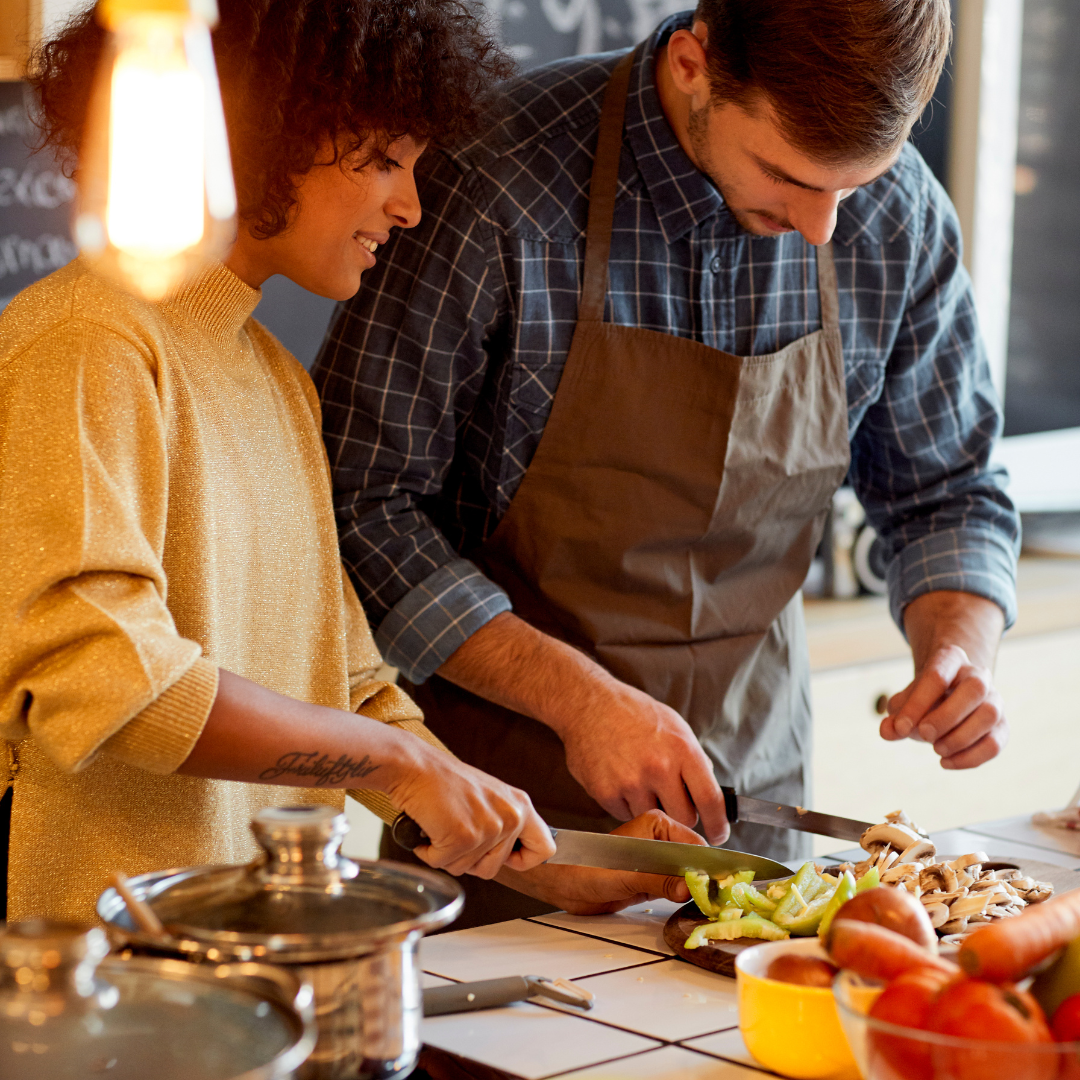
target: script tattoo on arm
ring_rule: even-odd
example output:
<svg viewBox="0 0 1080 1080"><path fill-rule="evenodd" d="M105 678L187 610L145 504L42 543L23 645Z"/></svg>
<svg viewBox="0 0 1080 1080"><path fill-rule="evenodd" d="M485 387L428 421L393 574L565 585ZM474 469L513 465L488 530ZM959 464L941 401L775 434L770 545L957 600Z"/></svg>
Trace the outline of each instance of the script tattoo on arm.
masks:
<svg viewBox="0 0 1080 1080"><path fill-rule="evenodd" d="M316 750L311 752L293 751L282 755L273 766L263 771L258 778L262 781L271 782L285 775L303 778L315 777L313 786L320 787L337 785L345 781L365 778L378 769L380 765L372 763L369 754L357 761L344 754L332 759L326 754Z"/></svg>

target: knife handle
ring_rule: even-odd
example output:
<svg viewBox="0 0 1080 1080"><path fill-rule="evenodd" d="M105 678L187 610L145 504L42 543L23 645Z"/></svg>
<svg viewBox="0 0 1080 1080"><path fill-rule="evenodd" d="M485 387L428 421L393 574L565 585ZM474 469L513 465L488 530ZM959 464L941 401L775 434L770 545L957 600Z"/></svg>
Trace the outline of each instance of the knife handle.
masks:
<svg viewBox="0 0 1080 1080"><path fill-rule="evenodd" d="M734 825L738 823L739 819L738 808L738 797L735 788L721 785L721 790L724 796L726 813L727 818L730 825Z"/></svg>
<svg viewBox="0 0 1080 1080"><path fill-rule="evenodd" d="M418 823L408 815L404 813L400 813L391 826L391 835L393 839L401 848L410 851L429 842L429 838ZM514 844L513 851L521 851L522 845L519 838ZM552 836L556 836L557 830L551 829Z"/></svg>
<svg viewBox="0 0 1080 1080"><path fill-rule="evenodd" d="M523 976L513 976L483 981L426 988L423 992L423 1013L426 1017L492 1008L526 1000L535 992Z"/></svg>

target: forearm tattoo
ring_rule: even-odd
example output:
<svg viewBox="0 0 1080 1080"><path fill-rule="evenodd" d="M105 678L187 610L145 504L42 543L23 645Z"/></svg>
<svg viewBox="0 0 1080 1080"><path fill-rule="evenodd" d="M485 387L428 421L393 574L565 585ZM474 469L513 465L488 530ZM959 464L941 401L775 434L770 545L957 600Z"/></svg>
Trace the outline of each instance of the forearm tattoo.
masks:
<svg viewBox="0 0 1080 1080"><path fill-rule="evenodd" d="M315 777L314 787L337 786L345 781L365 778L378 769L380 765L372 763L369 754L357 761L342 753L336 760L318 751L307 752L293 751L282 755L273 766L263 771L258 778L262 781L271 782L286 775L304 778Z"/></svg>

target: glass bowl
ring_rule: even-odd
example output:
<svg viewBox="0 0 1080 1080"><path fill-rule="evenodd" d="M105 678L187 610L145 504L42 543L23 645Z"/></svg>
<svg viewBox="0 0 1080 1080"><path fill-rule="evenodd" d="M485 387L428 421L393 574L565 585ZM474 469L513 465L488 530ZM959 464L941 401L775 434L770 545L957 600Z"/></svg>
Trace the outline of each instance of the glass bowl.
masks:
<svg viewBox="0 0 1080 1080"><path fill-rule="evenodd" d="M845 970L835 979L833 990L840 1022L864 1080L1080 1080L1080 1043L1017 1044L947 1036L896 1025L869 1017L865 994L867 984Z"/></svg>

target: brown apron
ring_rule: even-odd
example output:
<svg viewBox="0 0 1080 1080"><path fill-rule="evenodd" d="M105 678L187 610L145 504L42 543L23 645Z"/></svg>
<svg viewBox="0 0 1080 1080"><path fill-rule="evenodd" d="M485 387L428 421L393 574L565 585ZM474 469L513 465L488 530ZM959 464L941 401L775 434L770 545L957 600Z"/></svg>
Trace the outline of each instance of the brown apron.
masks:
<svg viewBox="0 0 1080 1080"><path fill-rule="evenodd" d="M835 270L829 245L816 249L822 328L773 354L742 358L681 337L602 321L632 53L615 69L605 95L591 186L583 287L575 335L541 442L505 517L479 551L466 553L509 594L516 614L543 631L584 650L617 677L673 707L693 728L722 782L746 794L792 803L808 803L811 728L808 660L799 591L816 548L831 497L846 475L850 453ZM463 759L527 791L550 825L606 831L616 824L570 775L560 739L541 723L485 701L436 676L411 689L431 728ZM501 886L466 876L466 926L552 910ZM801 834L740 823L728 845L790 862L809 850Z"/></svg>

